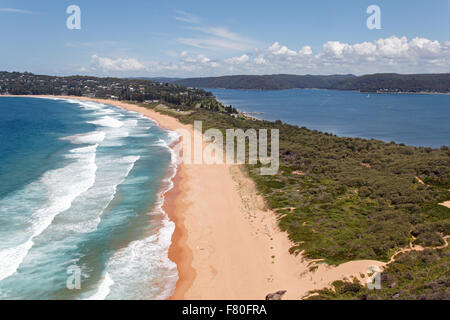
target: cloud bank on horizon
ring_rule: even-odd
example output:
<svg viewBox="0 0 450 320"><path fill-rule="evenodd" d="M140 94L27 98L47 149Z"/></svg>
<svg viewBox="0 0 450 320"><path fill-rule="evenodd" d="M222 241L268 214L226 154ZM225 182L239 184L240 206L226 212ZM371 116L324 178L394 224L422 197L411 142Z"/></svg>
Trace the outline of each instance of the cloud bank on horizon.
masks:
<svg viewBox="0 0 450 320"><path fill-rule="evenodd" d="M150 4L143 0L138 0L128 13L131 18L123 20L123 7L117 4L106 7L86 0L80 0L83 21L81 30L71 31L66 29L67 14L64 6L58 7L28 1L28 7L13 8L13 0L6 0L5 7L10 1L12 6L0 8L0 27L13 29L14 33L7 32L3 34L2 45L4 49L0 55L5 71L27 71L60 75L79 74L102 76L134 77L140 76L195 77L240 74L321 74L418 73L437 73L450 72L450 40L445 32L448 21L445 14L450 8L450 4L404 6L408 1L386 2L382 5L387 28L382 30L368 31L366 27L366 3L354 2L339 3L329 0L323 0L322 5L310 3L285 2L283 6L273 3L255 14L254 8L251 4L233 0L226 4L216 4L208 7L201 3L191 4L188 8L199 15L177 9L185 5ZM335 14L335 20L326 18L326 12ZM429 23L431 17L436 17L436 21ZM119 25L110 21L123 21ZM239 3L241 10L234 10Z"/></svg>
<svg viewBox="0 0 450 320"><path fill-rule="evenodd" d="M225 27L213 27L203 24L199 17L183 11L176 11L174 19L187 25L186 29L196 32L196 36L190 37L180 37L175 39L178 43L192 48L193 50L183 50L175 56L175 61L170 62L160 61L141 61L132 57L115 58L101 57L96 54L91 56L90 66L82 70L87 71L108 74L114 73L119 74L136 73L154 75L181 76L215 76L237 74L273 74L278 73L301 74L362 74L387 72L414 73L450 72L450 41L442 42L420 37L412 38L393 36L376 40L351 44L338 41L326 41L320 49L314 52L311 46L307 45L297 50L276 42L268 47L261 47L258 42L251 40L231 31ZM214 58L216 52L240 53L224 58ZM200 49L209 53L193 53Z"/></svg>
<svg viewBox="0 0 450 320"><path fill-rule="evenodd" d="M175 62L152 61L140 61L135 58L125 57L116 59L92 55L90 63L83 71L110 74L125 74L129 73L195 76L203 76L237 74L267 74L280 73L303 74L331 74L348 73L361 74L387 72L414 73L450 72L450 41L443 42L417 37L409 40L405 37L393 36L372 41L350 44L337 41L327 41L318 52L314 52L310 46L304 46L298 50L293 49L276 42L268 48L256 48L248 52L222 59L215 59L202 54L194 55L185 50L180 53Z"/></svg>

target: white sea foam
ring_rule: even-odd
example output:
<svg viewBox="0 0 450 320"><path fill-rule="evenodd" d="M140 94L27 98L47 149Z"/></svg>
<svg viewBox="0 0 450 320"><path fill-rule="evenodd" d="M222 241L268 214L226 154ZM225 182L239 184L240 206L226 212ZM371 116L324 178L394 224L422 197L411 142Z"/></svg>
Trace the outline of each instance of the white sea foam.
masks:
<svg viewBox="0 0 450 320"><path fill-rule="evenodd" d="M110 277L109 273L106 273L99 284L97 292L91 296L87 299L85 300L105 300L110 293L111 291L111 287L114 283L113 279Z"/></svg>
<svg viewBox="0 0 450 320"><path fill-rule="evenodd" d="M64 227L61 227L65 232L70 231L80 233L86 233L96 231L105 212L116 194L118 186L124 182L134 167L136 162L140 159L140 156L128 156L120 158L114 158L114 156L99 156L98 160L99 166L97 170L97 178L94 185L90 188L89 193L82 194L72 205L70 211L66 212L66 223Z"/></svg>
<svg viewBox="0 0 450 320"><path fill-rule="evenodd" d="M104 104L102 104L97 102L81 100L73 99L62 98L61 100L63 100L70 103L76 104L82 108L86 110L98 110L103 109L107 106Z"/></svg>
<svg viewBox="0 0 450 320"><path fill-rule="evenodd" d="M160 138L159 137L158 141L153 144L153 146L156 146L169 147L168 141L167 143L165 140L164 140Z"/></svg>
<svg viewBox="0 0 450 320"><path fill-rule="evenodd" d="M144 177L127 178L140 157L136 155L118 157L116 152L112 155L107 148L96 150L100 146L121 146L127 136L138 137L151 136L143 133L152 127L148 121L153 121L140 115L131 120L111 107L93 102L82 102L75 99L69 102L78 104L82 108L90 111L87 115L89 122L100 126L95 132L67 137L74 144L95 144L89 147L73 149L65 158L73 160L73 164L46 174L39 182L45 186L48 193L49 202L33 214L30 227L26 232L29 237L16 242L20 244L0 251L0 281L15 273L33 246L33 239L42 233L51 225L52 230L51 239L55 238L53 231L57 231L58 237L65 238L69 232L82 233L95 231L115 196L119 185L123 184L140 183ZM135 298L164 299L170 296L175 286L178 276L176 265L168 259L168 251L171 244L171 238L175 227L162 209L165 193L173 187L172 179L176 173L176 154L168 147L179 138L178 133L167 131L167 139L159 141L159 145L167 147L171 154L171 169L169 177L165 181L165 187L160 194L151 215L155 217L155 223L159 223L157 233L133 242L114 253L107 263L106 270L95 291L91 292L89 299L98 300L107 299ZM149 152L140 146L134 150L127 149L126 154L142 154ZM53 219L62 212L61 219L52 225ZM48 231L45 236L50 235Z"/></svg>
<svg viewBox="0 0 450 320"><path fill-rule="evenodd" d="M75 160L62 168L46 172L38 183L41 183L46 188L48 195L48 202L42 207L34 212L30 219L31 225L26 232L29 237L27 241L14 247L5 249L0 251L0 281L14 274L20 266L23 261L34 244L33 240L47 229L52 223L55 217L70 208L73 201L91 187L95 181L97 167L95 163L97 145L87 147L74 149L66 157Z"/></svg>
<svg viewBox="0 0 450 320"><path fill-rule="evenodd" d="M128 127L136 127L138 123L138 121L134 119L132 119L124 121L124 125Z"/></svg>
<svg viewBox="0 0 450 320"><path fill-rule="evenodd" d="M130 132L134 130L140 131L140 128L138 126L138 121L134 119L123 120L118 120L118 116L103 116L94 120L88 121L86 122L104 127L98 129L97 132L101 132L106 135L102 141L101 146L115 147L119 147L124 145L124 141L122 139L130 136Z"/></svg>
<svg viewBox="0 0 450 320"><path fill-rule="evenodd" d="M167 299L171 294L175 286L178 276L176 264L168 258L168 250L171 244L171 238L175 225L165 218L159 232L144 239L132 242L126 247L117 251L110 259L107 265L107 271L116 284L111 287L111 291L108 297L112 299L124 298L131 299Z"/></svg>
<svg viewBox="0 0 450 320"><path fill-rule="evenodd" d="M63 138L60 140L69 140L71 143L76 144L99 144L104 141L106 133L104 132L96 131L94 132L87 133L83 134L80 134Z"/></svg>
<svg viewBox="0 0 450 320"><path fill-rule="evenodd" d="M92 112L91 115L97 116L108 115L120 115L116 111L105 107L106 108L99 109Z"/></svg>
<svg viewBox="0 0 450 320"><path fill-rule="evenodd" d="M0 281L10 276L15 273L25 257L33 244L32 240L28 240L28 241L16 247L12 248L5 249L0 252L0 259L1 263L0 268Z"/></svg>
<svg viewBox="0 0 450 320"><path fill-rule="evenodd" d="M119 158L113 155L104 155L100 153L97 159L99 165L97 175L97 180L88 193L77 199L72 206L71 210L65 214L66 224L61 227L62 231L69 232L85 233L95 231L101 221L101 217L114 198L117 191L117 187L123 183L130 173L140 156L128 156ZM92 133L64 138L69 140L73 143L82 143L97 142L103 147L119 147L124 145L123 138L130 137L130 131L138 126L138 121L135 119L128 119L120 121L110 116L101 116L105 110L107 114L117 113L110 109L105 105L90 102L82 104L84 108L95 109L94 115L97 115L96 119L89 122L105 127ZM97 119L100 114L101 118ZM122 116L118 112L117 115Z"/></svg>
<svg viewBox="0 0 450 320"><path fill-rule="evenodd" d="M105 116L101 118L101 119L93 121L88 121L88 123L89 123L106 127L115 128L119 128L123 126L124 124L123 122L112 117L108 116Z"/></svg>
<svg viewBox="0 0 450 320"><path fill-rule="evenodd" d="M168 145L171 145L175 142L179 140L181 136L175 131L168 131L168 136L169 138Z"/></svg>
<svg viewBox="0 0 450 320"><path fill-rule="evenodd" d="M163 209L164 199L164 195L174 187L172 179L175 177L177 170L177 157L175 152L169 147L167 141L165 145L171 153L171 160L170 173L165 179L165 186L160 192L154 207L150 214L159 218L160 224L157 233L149 236L141 240L133 241L126 247L116 251L107 263L106 270L114 284L110 288L107 298L114 299L168 299L172 294L178 279L178 273L176 264L168 258L168 253L171 243L171 239L176 225L170 220ZM139 277L135 277L138 273Z"/></svg>

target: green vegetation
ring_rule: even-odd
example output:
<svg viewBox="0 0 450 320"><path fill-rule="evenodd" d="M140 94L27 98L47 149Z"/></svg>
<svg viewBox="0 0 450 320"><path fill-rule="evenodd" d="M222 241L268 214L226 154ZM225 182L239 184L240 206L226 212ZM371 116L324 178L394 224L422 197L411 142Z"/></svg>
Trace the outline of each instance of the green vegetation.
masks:
<svg viewBox="0 0 450 320"><path fill-rule="evenodd" d="M219 115L213 112L197 110L191 114L177 117L184 123L191 123L195 120L203 120L204 130L213 127L223 130L227 128L280 129L280 145L281 165L279 173L274 176L261 176L258 171L262 164L246 166L249 174L256 183L268 206L278 214L280 228L287 231L291 240L296 244L290 251L295 254L301 252L310 259L321 259L330 264L339 264L356 259L373 259L387 262L394 253L410 244L432 247L444 245L443 237L450 234L450 209L438 204L450 199L448 188L450 177L450 152L445 146L440 149L420 148L379 141L354 138L342 138L329 134L276 122L256 121L247 118ZM334 289L323 289L313 299L449 299L449 248L406 253L398 257L382 275L382 290L370 291L364 286L356 282L340 281L334 283Z"/></svg>
<svg viewBox="0 0 450 320"><path fill-rule="evenodd" d="M384 92L409 92L413 93L418 92L437 92L446 93L450 92L450 73L445 74L413 74L409 75L391 74L378 74L362 76L335 84L332 89L345 90L357 90L363 92L375 92L379 91Z"/></svg>
<svg viewBox="0 0 450 320"><path fill-rule="evenodd" d="M342 75L320 76L307 75L303 76L293 75L285 75L265 75L261 76L253 75L242 75L218 77L200 78L193 78L177 80L173 83L191 87L206 88L246 89L269 90L276 90L298 88L320 88L325 89L331 87L335 84L348 79L356 77L352 75Z"/></svg>
<svg viewBox="0 0 450 320"><path fill-rule="evenodd" d="M290 250L294 255L302 251L307 258L322 259L332 265L358 259L371 259L388 261L394 252L412 243L428 247L435 247L444 244L443 236L450 234L450 209L438 204L450 199L450 149L444 145L441 149L408 146L374 140L337 137L331 134L276 122L258 121L245 117L230 106L223 106L211 94L201 90L143 80L109 79L72 77L62 78L14 74L14 81L6 81L5 73L0 73L0 92L62 94L61 86L68 81L66 89L82 90L81 94L88 94L84 85L88 80L97 81L88 93L100 97L118 94L119 99L140 101L157 98L159 102L139 103L143 106L177 117L181 122L191 124L196 120L203 120L203 129L217 128L223 131L230 128L251 129L280 129L280 170L276 176L260 176L261 164L246 166L249 176L253 178L268 207L278 214L281 229L287 231L290 238L295 244ZM385 291L367 292L359 284L335 283L335 290L321 291L320 298L404 298L441 297L443 288L448 288L448 249L403 254L396 262L391 264L384 275L398 279L397 285ZM142 92L136 95L137 84L142 84ZM30 85L27 76L35 80ZM164 103L168 107L161 107L160 102ZM45 84L39 87L40 79Z"/></svg>
<svg viewBox="0 0 450 320"><path fill-rule="evenodd" d="M399 300L450 300L450 278L449 274L450 266L450 250L447 246L447 248L436 250L429 249L421 252L415 251L403 254L394 262L388 265L387 269L381 273L381 290L369 290L357 280L349 281L337 281L332 284L332 288L328 288L312 292L314 295L309 298L309 300L351 300L349 299L370 300L381 299L386 300L390 299Z"/></svg>
<svg viewBox="0 0 450 320"><path fill-rule="evenodd" d="M146 102L149 104L160 103L164 103L172 107L185 111L198 107L226 113L237 113L236 109L230 106L224 106L213 97L211 93L205 91L200 89L188 88L172 84L139 79L102 78L81 76L59 77L40 75L35 75L31 73L7 72L0 72L0 94L23 95L58 95L83 96L93 98L102 98L142 102Z"/></svg>
<svg viewBox="0 0 450 320"><path fill-rule="evenodd" d="M410 75L388 74L379 74L367 75L358 77L353 75L336 75L326 76L304 75L265 75L261 76L245 75L203 78L194 78L177 80L173 82L185 86L205 88L249 89L266 90L274 90L300 88L334 89L341 90L355 90L365 92L450 92L450 74L414 74Z"/></svg>
<svg viewBox="0 0 450 320"><path fill-rule="evenodd" d="M379 141L354 138L342 138L329 134L289 125L279 122L255 121L240 117L224 116L213 112L197 110L191 114L177 117L183 122L191 123L195 120L203 120L205 130L212 127L224 130L228 128L263 128L280 130L280 172L274 176L263 176L259 174L260 165L247 165L248 173L255 181L269 208L278 213L281 229L287 231L290 237L297 245L292 248L292 253L304 252L305 256L312 259L325 259L326 263L337 264L357 259L373 259L388 261L391 255L400 248L407 247L413 235L418 238L414 244L439 245L443 243L442 235L448 235L450 231L450 209L437 204L450 199L450 194L445 187L450 179L450 152L444 149L418 148ZM428 181L429 185L422 185L415 177Z"/></svg>

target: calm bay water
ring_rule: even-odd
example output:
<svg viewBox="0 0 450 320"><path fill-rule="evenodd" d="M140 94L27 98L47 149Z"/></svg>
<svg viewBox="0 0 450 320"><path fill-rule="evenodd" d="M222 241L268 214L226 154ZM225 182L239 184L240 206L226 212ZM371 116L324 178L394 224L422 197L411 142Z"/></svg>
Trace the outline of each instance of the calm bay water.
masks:
<svg viewBox="0 0 450 320"><path fill-rule="evenodd" d="M275 91L257 91L218 89L206 89L212 92L221 102L246 112L257 112L256 117L267 120L280 120L284 122L325 132L330 132L340 136L371 138L417 146L439 147L443 145L450 145L450 95L438 94L434 95L424 94L367 94L356 92L306 89L298 89Z"/></svg>
<svg viewBox="0 0 450 320"><path fill-rule="evenodd" d="M178 276L175 264L167 258L173 226L161 208L161 191L171 187L167 172L174 172L172 154L168 145L174 141L174 134L162 130L152 121L140 115L112 106L74 100L19 98L0 98L0 299L165 299L171 294ZM71 290L67 288L68 271L81 269L81 290Z"/></svg>

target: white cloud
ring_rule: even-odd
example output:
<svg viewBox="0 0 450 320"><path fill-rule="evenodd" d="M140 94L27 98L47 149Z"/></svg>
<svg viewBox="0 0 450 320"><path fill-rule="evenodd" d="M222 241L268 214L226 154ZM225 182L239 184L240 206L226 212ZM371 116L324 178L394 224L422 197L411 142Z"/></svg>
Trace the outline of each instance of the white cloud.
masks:
<svg viewBox="0 0 450 320"><path fill-rule="evenodd" d="M233 51L245 50L249 47L244 43L237 42L225 39L210 37L206 38L178 38L177 41L182 44L201 49L204 49L212 51L219 51L223 49Z"/></svg>
<svg viewBox="0 0 450 320"><path fill-rule="evenodd" d="M179 43L193 47L213 51L220 51L224 50L231 51L242 51L249 50L255 45L252 41L247 39L236 33L234 33L224 27L193 27L188 29L195 31L197 33L192 37L185 37L176 39Z"/></svg>
<svg viewBox="0 0 450 320"><path fill-rule="evenodd" d="M133 58L121 58L113 59L101 57L97 55L92 55L91 60L91 68L95 70L99 69L104 72L123 72L136 71L140 71L146 68L142 63L137 60Z"/></svg>
<svg viewBox="0 0 450 320"><path fill-rule="evenodd" d="M173 18L179 21L191 24L198 24L200 23L200 19L197 17L189 13L180 10L176 11L177 14L178 15Z"/></svg>
<svg viewBox="0 0 450 320"><path fill-rule="evenodd" d="M294 51L285 46L279 46L281 45L277 42L276 42L268 49L272 54L276 55L280 55L293 56L297 55L297 52Z"/></svg>
<svg viewBox="0 0 450 320"><path fill-rule="evenodd" d="M406 37L398 38L392 35L392 37L375 41L377 48L377 53L386 57L396 57L403 56L407 53L409 49L409 45L408 41Z"/></svg>
<svg viewBox="0 0 450 320"><path fill-rule="evenodd" d="M177 11L178 16L173 17L176 20L196 25L194 26L185 27L185 29L193 31L193 34L185 37L180 37L175 40L181 44L200 49L212 51L243 51L250 50L255 44L254 42L232 31L225 27L209 26L202 24L200 19L188 13L181 11Z"/></svg>
<svg viewBox="0 0 450 320"><path fill-rule="evenodd" d="M267 62L263 55L261 55L257 56L254 60L255 64L259 65L263 65L267 64Z"/></svg>
<svg viewBox="0 0 450 320"><path fill-rule="evenodd" d="M226 63L233 64L241 64L246 63L250 59L248 55L247 54L243 54L243 55L239 57L235 57L231 58L225 60Z"/></svg>
<svg viewBox="0 0 450 320"><path fill-rule="evenodd" d="M414 38L410 43L410 47L413 52L420 56L436 57L440 55L445 44L442 47L441 44L437 41L432 41L428 39L424 38Z"/></svg>
<svg viewBox="0 0 450 320"><path fill-rule="evenodd" d="M131 74L143 71L149 75L186 76L186 77L222 75L227 74L268 74L275 73L308 74L325 74L346 73L363 74L384 72L415 73L450 72L450 41L442 42L419 37L409 40L405 37L393 36L368 42L350 44L337 41L329 41L323 44L320 50L314 52L310 46L305 46L299 49L289 48L277 42L264 49L257 49L222 59L218 59L201 54L190 54L186 49L178 54L173 62L140 62L135 59L125 58L117 59L103 58L96 56L92 56L92 64L96 69L105 72L127 72ZM230 38L236 36L225 29L215 32L222 35L221 41L232 41L224 37ZM215 45L215 41L211 41L208 45ZM226 45L221 43L221 48Z"/></svg>
<svg viewBox="0 0 450 320"><path fill-rule="evenodd" d="M11 8L0 8L0 12L18 13L25 14L35 14L34 12L26 10Z"/></svg>
<svg viewBox="0 0 450 320"><path fill-rule="evenodd" d="M190 29L195 30L218 37L228 39L230 40L241 41L241 36L228 30L227 28L223 27L208 27L204 28L196 27L197 28L192 28Z"/></svg>
<svg viewBox="0 0 450 320"><path fill-rule="evenodd" d="M304 46L299 52L300 55L311 55L313 54L312 50L310 46Z"/></svg>
<svg viewBox="0 0 450 320"><path fill-rule="evenodd" d="M354 44L351 50L353 50L355 54L360 55L365 55L369 56L373 55L376 51L377 47L374 43L364 42L362 43Z"/></svg>
<svg viewBox="0 0 450 320"><path fill-rule="evenodd" d="M204 55L191 56L187 51L183 51L180 55L179 70L186 71L205 70L205 71L211 68L213 69L219 67L219 62L215 60L209 58Z"/></svg>
<svg viewBox="0 0 450 320"><path fill-rule="evenodd" d="M341 57L345 49L348 49L348 45L346 44L341 43L338 41L327 41L323 46L323 53L326 55L338 57Z"/></svg>

